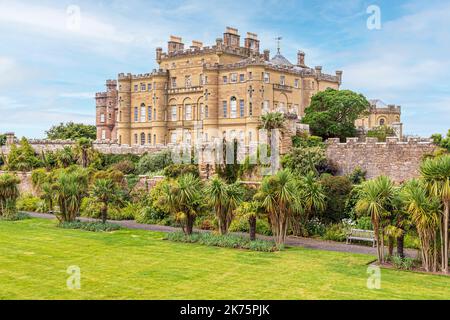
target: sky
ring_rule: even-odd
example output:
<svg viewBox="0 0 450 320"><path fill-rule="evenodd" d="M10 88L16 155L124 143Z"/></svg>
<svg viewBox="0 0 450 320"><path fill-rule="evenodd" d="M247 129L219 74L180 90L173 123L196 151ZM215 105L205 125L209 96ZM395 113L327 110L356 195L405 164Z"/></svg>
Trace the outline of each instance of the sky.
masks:
<svg viewBox="0 0 450 320"><path fill-rule="evenodd" d="M247 31L257 33L261 41L261 51L267 48L275 55L277 44L274 38L282 36L281 51L290 61L295 63L297 50L306 52L306 62L310 67L322 65L324 72L334 74L334 70L343 70L343 88L363 93L369 99L380 99L387 104L401 105L405 134L429 136L433 133L446 133L450 125L450 1L375 1L353 0L331 1L269 0L221 0L178 0L164 1L144 0L66 1L62 0L46 1L0 0L0 132L15 132L18 137L43 138L51 125L69 121L90 124L95 124L95 92L103 91L105 79L116 79L118 73L146 73L157 67L155 60L155 48L161 46L166 50L169 35L180 35L188 46L192 40L200 40L206 45L212 45L217 37L221 37L226 26L237 27L243 39ZM368 28L368 22L373 22L373 5L380 9L380 28Z"/></svg>

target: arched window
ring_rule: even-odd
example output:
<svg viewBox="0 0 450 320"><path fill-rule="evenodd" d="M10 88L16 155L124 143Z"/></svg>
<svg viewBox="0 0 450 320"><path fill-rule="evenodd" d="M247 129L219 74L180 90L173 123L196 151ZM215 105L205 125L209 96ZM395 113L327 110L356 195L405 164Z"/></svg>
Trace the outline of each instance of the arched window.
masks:
<svg viewBox="0 0 450 320"><path fill-rule="evenodd" d="M185 115L185 120L192 120L192 105L188 104L186 106L185 104L184 117Z"/></svg>
<svg viewBox="0 0 450 320"><path fill-rule="evenodd" d="M230 118L236 118L237 116L237 102L235 97L231 97L230 102Z"/></svg>
<svg viewBox="0 0 450 320"><path fill-rule="evenodd" d="M383 118L382 117L379 121L379 125L382 126L386 125L385 124L385 119Z"/></svg>
<svg viewBox="0 0 450 320"><path fill-rule="evenodd" d="M140 143L142 144L140 145L145 145L146 139L145 133L141 133L140 137L141 139Z"/></svg>
<svg viewBox="0 0 450 320"><path fill-rule="evenodd" d="M156 145L156 134L154 134L153 137L153 145Z"/></svg>
<svg viewBox="0 0 450 320"><path fill-rule="evenodd" d="M157 118L156 116L157 114L156 106L153 110L153 120L155 120L156 122Z"/></svg>

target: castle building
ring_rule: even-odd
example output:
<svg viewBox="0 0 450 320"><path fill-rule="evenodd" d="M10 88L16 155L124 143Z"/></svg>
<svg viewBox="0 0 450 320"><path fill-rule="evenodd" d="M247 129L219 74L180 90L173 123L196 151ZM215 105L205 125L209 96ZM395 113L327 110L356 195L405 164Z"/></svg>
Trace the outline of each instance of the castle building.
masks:
<svg viewBox="0 0 450 320"><path fill-rule="evenodd" d="M378 99L372 99L374 100L369 100L370 106L368 111L368 115L355 121L355 124L357 128L365 132L373 128L383 126L387 126L393 128L397 136L400 138L402 137L403 125L401 122L401 107L396 105L391 104L387 105L382 101Z"/></svg>
<svg viewBox="0 0 450 320"><path fill-rule="evenodd" d="M241 37L237 29L227 27L222 38L218 38L213 46L204 46L202 42L192 40L192 45L187 49L180 37L171 36L165 53L162 48L156 48L156 58L159 68L149 73L136 75L120 73L117 80L106 81L107 92L96 93L96 112L97 140L115 141L120 144L131 145L160 145L175 144L181 142L190 143L202 137L203 141L211 141L215 138L236 138L246 144L257 141L260 116L268 112L278 111L297 115L300 120L314 93L330 88L339 89L342 79L342 71L336 71L334 75L324 74L320 65L313 68L306 65L304 52L298 51L296 63L292 63L280 53L280 49L272 58L269 50L260 51L260 42L256 34L248 32L241 46Z"/></svg>

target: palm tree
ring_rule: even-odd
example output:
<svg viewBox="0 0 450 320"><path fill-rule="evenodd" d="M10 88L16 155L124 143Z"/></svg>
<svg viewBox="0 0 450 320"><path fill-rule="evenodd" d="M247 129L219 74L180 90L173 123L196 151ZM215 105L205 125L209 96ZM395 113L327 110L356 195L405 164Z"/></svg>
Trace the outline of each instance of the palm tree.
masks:
<svg viewBox="0 0 450 320"><path fill-rule="evenodd" d="M10 217L16 214L16 201L20 194L18 187L20 183L20 179L16 176L11 174L2 174L0 177L0 216L5 216Z"/></svg>
<svg viewBox="0 0 450 320"><path fill-rule="evenodd" d="M40 198L45 201L47 207L49 212L53 212L54 203L53 202L53 196L54 198L52 184L48 182L46 182L42 184L40 188L41 190Z"/></svg>
<svg viewBox="0 0 450 320"><path fill-rule="evenodd" d="M55 199L58 204L60 211L57 217L60 221L67 222L74 221L78 215L83 197L87 194L88 180L86 172L82 170L76 170L72 171L62 171L57 178L53 188L55 195Z"/></svg>
<svg viewBox="0 0 450 320"><path fill-rule="evenodd" d="M227 185L224 180L219 177L216 174L210 181L205 191L207 197L210 203L214 208L215 214L217 218L219 226L219 230L221 234L226 234L227 232L227 215L227 206L228 200Z"/></svg>
<svg viewBox="0 0 450 320"><path fill-rule="evenodd" d="M238 216L244 219L247 219L249 224L249 236L251 241L257 240L256 239L256 226L257 218L259 217L258 206L257 202L253 201L254 202L242 202L239 207L235 210L237 216Z"/></svg>
<svg viewBox="0 0 450 320"><path fill-rule="evenodd" d="M371 220L374 228L375 238L377 245L377 254L379 263L384 263L384 218L390 213L389 211L395 192L393 183L387 176L379 176L378 178L364 182L361 186L359 198L355 208L358 213L365 214L371 217Z"/></svg>
<svg viewBox="0 0 450 320"><path fill-rule="evenodd" d="M227 233L230 226L234 217L234 213L237 207L240 205L243 200L244 195L244 191L239 183L232 183L234 184L227 185L225 190L226 194L226 203L224 208L225 212L225 233Z"/></svg>
<svg viewBox="0 0 450 320"><path fill-rule="evenodd" d="M426 271L436 271L437 267L437 251L436 234L439 224L440 219L439 214L439 200L427 193L426 185L420 181L416 180L412 180L405 185L402 190L402 197L405 205L405 209L411 217L411 219L415 226L419 235L421 245L422 263Z"/></svg>
<svg viewBox="0 0 450 320"><path fill-rule="evenodd" d="M68 146L66 146L62 149L57 151L56 153L56 157L59 168L60 167L66 168L73 164L75 161L72 147Z"/></svg>
<svg viewBox="0 0 450 320"><path fill-rule="evenodd" d="M271 130L276 129L284 129L285 117L282 113L278 112L272 112L261 116L260 121L260 128L267 130L270 135Z"/></svg>
<svg viewBox="0 0 450 320"><path fill-rule="evenodd" d="M92 142L93 141L87 138L80 138L77 142L75 146L75 152L79 160L79 161L83 168L86 168L91 160L93 156Z"/></svg>
<svg viewBox="0 0 450 320"><path fill-rule="evenodd" d="M275 243L280 246L284 244L286 238L288 226L294 213L300 210L299 198L294 177L290 171L286 169L284 169L271 176L265 177L259 190L255 196L255 200L259 201L262 207L269 218L274 236Z"/></svg>
<svg viewBox="0 0 450 320"><path fill-rule="evenodd" d="M103 224L106 223L107 218L108 214L108 208L109 204L115 201L117 197L117 192L118 192L116 184L110 179L97 179L94 183L92 190L92 194L93 198L102 203L101 214Z"/></svg>
<svg viewBox="0 0 450 320"><path fill-rule="evenodd" d="M448 230L450 210L450 155L446 154L435 158L426 159L421 165L420 170L422 176L426 182L430 193L436 197L439 198L442 203L444 208L443 212L443 216L441 220L441 237L442 249L441 247L442 271L448 274L449 247L449 234Z"/></svg>
<svg viewBox="0 0 450 320"><path fill-rule="evenodd" d="M172 183L169 183L163 186L163 193L160 200L162 203L166 204L171 212L181 224L184 233L188 235L192 234L196 216L202 211L202 185L200 179L189 173L190 174L181 175L177 180Z"/></svg>
<svg viewBox="0 0 450 320"><path fill-rule="evenodd" d="M320 212L325 210L326 206L326 196L322 184L318 182L314 173L310 172L300 180L301 196L303 206L305 210L306 218L307 219L309 218L312 212Z"/></svg>

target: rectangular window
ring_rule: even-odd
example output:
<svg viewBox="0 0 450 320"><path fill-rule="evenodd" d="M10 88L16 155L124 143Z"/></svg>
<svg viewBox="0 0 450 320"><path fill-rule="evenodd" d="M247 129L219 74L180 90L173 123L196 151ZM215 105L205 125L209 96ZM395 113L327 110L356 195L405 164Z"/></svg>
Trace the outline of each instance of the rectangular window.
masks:
<svg viewBox="0 0 450 320"><path fill-rule="evenodd" d="M200 119L202 120L204 119L205 111L204 106L201 102L200 107Z"/></svg>
<svg viewBox="0 0 450 320"><path fill-rule="evenodd" d="M209 113L208 106L205 106L205 118L207 119L209 115Z"/></svg>
<svg viewBox="0 0 450 320"><path fill-rule="evenodd" d="M148 121L151 121L152 119L152 107L148 107Z"/></svg>
<svg viewBox="0 0 450 320"><path fill-rule="evenodd" d="M146 91L146 85L143 83L141 83L141 91Z"/></svg>
<svg viewBox="0 0 450 320"><path fill-rule="evenodd" d="M171 135L171 142L172 144L176 144L177 142L177 134L176 132L172 132Z"/></svg>
<svg viewBox="0 0 450 320"><path fill-rule="evenodd" d="M240 100L239 105L240 103L240 117L243 118L244 116L244 108L245 110L244 104L244 100Z"/></svg>
<svg viewBox="0 0 450 320"><path fill-rule="evenodd" d="M192 76L188 75L186 76L185 77L185 86L186 88L190 88L192 84L191 81L191 77Z"/></svg>
<svg viewBox="0 0 450 320"><path fill-rule="evenodd" d="M251 101L249 104L249 109L248 113L249 111L249 116L252 116L253 114L253 106Z"/></svg>
<svg viewBox="0 0 450 320"><path fill-rule="evenodd" d="M148 135L148 144L150 145L152 141L150 132Z"/></svg>
<svg viewBox="0 0 450 320"><path fill-rule="evenodd" d="M227 84L228 82L228 77L227 76L223 76L223 84Z"/></svg>
<svg viewBox="0 0 450 320"><path fill-rule="evenodd" d="M148 83L147 88L148 86L148 91L151 91L152 89L152 84L150 83Z"/></svg>
<svg viewBox="0 0 450 320"><path fill-rule="evenodd" d="M177 106L172 106L171 109L171 121L177 121Z"/></svg>
<svg viewBox="0 0 450 320"><path fill-rule="evenodd" d="M138 107L135 107L134 110L134 121L137 122L138 120Z"/></svg>
<svg viewBox="0 0 450 320"><path fill-rule="evenodd" d="M280 76L280 85L283 85L284 87L285 83L285 76Z"/></svg>
<svg viewBox="0 0 450 320"><path fill-rule="evenodd" d="M177 86L176 77L172 77L171 80L171 88L176 88Z"/></svg>
<svg viewBox="0 0 450 320"><path fill-rule="evenodd" d="M100 116L100 122L103 123L105 122L105 115L102 113Z"/></svg>
<svg viewBox="0 0 450 320"><path fill-rule="evenodd" d="M237 81L237 73L232 73L230 77L231 84L232 83L236 83Z"/></svg>
<svg viewBox="0 0 450 320"><path fill-rule="evenodd" d="M249 72L248 75L248 79L251 80L253 79L252 74L252 72Z"/></svg>
<svg viewBox="0 0 450 320"><path fill-rule="evenodd" d="M244 74L240 74L239 79L240 82L244 82L245 80L245 75Z"/></svg>
<svg viewBox="0 0 450 320"><path fill-rule="evenodd" d="M227 102L225 101L223 101L223 117L226 118L227 118Z"/></svg>
<svg viewBox="0 0 450 320"><path fill-rule="evenodd" d="M101 131L102 140L106 140L106 131L104 130Z"/></svg>
<svg viewBox="0 0 450 320"><path fill-rule="evenodd" d="M186 105L185 108L185 120L192 120L192 106L190 105Z"/></svg>
<svg viewBox="0 0 450 320"><path fill-rule="evenodd" d="M294 87L297 88L299 88L299 79L295 79L294 83Z"/></svg>
<svg viewBox="0 0 450 320"><path fill-rule="evenodd" d="M270 83L270 74L268 72L264 72L264 82L266 83Z"/></svg>
<svg viewBox="0 0 450 320"><path fill-rule="evenodd" d="M270 111L270 107L268 99L267 101L266 99L263 103L263 114L269 113Z"/></svg>
<svg viewBox="0 0 450 320"><path fill-rule="evenodd" d="M146 110L145 106L141 106L140 111L140 122L145 122L146 118Z"/></svg>

